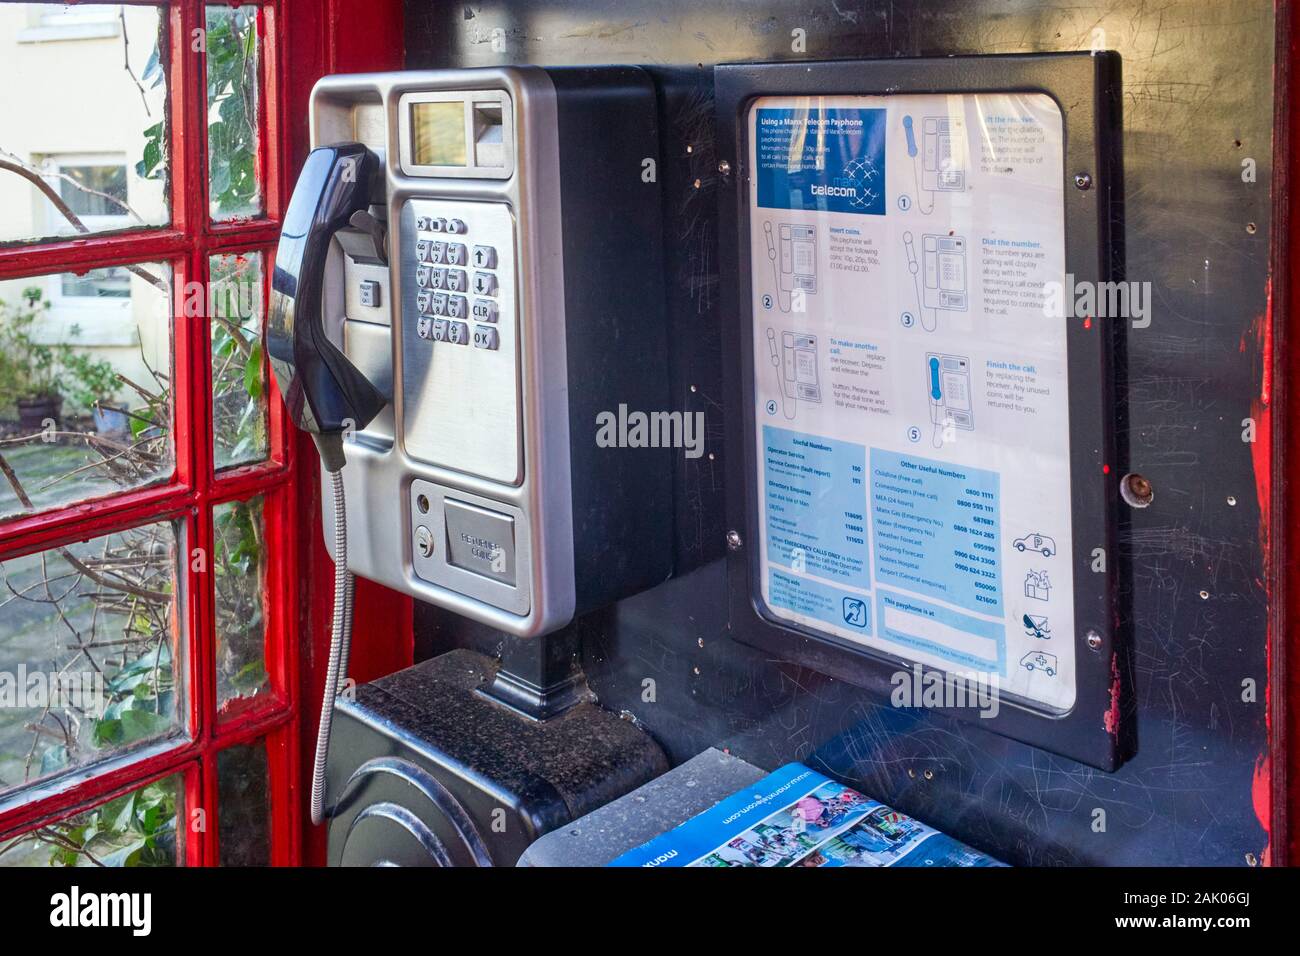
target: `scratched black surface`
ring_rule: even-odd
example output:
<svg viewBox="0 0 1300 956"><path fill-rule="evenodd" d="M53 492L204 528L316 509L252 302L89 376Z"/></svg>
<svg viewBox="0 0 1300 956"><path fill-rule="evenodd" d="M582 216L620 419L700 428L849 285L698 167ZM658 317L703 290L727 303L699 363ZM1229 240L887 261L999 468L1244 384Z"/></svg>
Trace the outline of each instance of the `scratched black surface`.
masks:
<svg viewBox="0 0 1300 956"><path fill-rule="evenodd" d="M1252 781L1265 751L1266 613L1256 485L1241 427L1261 389L1261 320L1266 307L1274 29L1268 0L1139 0L1024 2L997 0L741 2L579 0L453 4L438 0L407 0L407 55L409 67L622 62L650 66L663 89L674 353L671 374L681 407L706 411L713 457L684 463L677 480L676 546L681 577L580 622L587 675L604 706L633 715L678 762L713 744L769 768L797 758L858 784L872 794L1015 864L1249 864L1262 854L1268 839L1252 808ZM1128 275L1154 287L1152 325L1129 333L1127 383L1122 394L1129 459L1155 486L1154 504L1131 515L1121 544L1128 563L1132 661L1121 678L1135 705L1137 753L1119 772L1108 775L944 717L896 711L878 697L730 641L722 562L721 392L714 175L708 66L726 61L1026 52L1090 48L1095 41L1123 54ZM417 648L425 656L459 645L493 649L500 637L421 605L417 611ZM806 30L807 55L791 54L791 30ZM1242 183L1241 163L1257 162L1258 183ZM1257 684L1256 702L1242 701L1243 680ZM1106 831L1093 832L1094 809L1106 810ZM655 681L655 702L642 700L645 680Z"/></svg>

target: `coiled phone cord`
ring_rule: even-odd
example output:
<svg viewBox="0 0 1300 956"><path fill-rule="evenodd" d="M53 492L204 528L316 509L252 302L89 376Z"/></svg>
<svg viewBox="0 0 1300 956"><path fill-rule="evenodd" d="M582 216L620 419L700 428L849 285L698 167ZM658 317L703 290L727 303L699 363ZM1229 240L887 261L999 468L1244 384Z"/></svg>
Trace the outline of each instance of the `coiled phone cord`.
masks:
<svg viewBox="0 0 1300 956"><path fill-rule="evenodd" d="M335 570L330 652L317 736L310 802L310 814L313 825L320 825L325 819L325 775L333 712L340 678L346 675L350 651L354 578L347 568L347 530L343 479L341 469L330 472L334 522L334 556Z"/></svg>

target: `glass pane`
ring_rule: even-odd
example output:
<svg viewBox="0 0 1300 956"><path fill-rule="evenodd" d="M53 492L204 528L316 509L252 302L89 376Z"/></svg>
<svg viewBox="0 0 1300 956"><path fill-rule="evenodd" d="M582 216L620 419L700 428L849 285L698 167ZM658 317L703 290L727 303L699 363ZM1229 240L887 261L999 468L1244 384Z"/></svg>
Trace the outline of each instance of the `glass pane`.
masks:
<svg viewBox="0 0 1300 956"><path fill-rule="evenodd" d="M168 201L166 18L153 6L47 3L0 3L0 171L0 243L164 225L170 221Z"/></svg>
<svg viewBox="0 0 1300 956"><path fill-rule="evenodd" d="M236 746L223 750L218 756L218 772L219 862L221 866L265 866L270 864L270 836L269 791L265 743L260 741L253 744Z"/></svg>
<svg viewBox="0 0 1300 956"><path fill-rule="evenodd" d="M235 465L265 460L269 451L265 369L262 342L263 292L261 253L248 253L240 255L218 255L210 258L211 296L210 308L212 355L214 465L218 470Z"/></svg>
<svg viewBox="0 0 1300 956"><path fill-rule="evenodd" d="M181 863L183 842L178 839L178 820L181 816L181 776L173 776L155 782L91 809L6 841L0 841L0 867L169 867Z"/></svg>
<svg viewBox="0 0 1300 956"><path fill-rule="evenodd" d="M67 505L169 479L174 467L170 381L172 362L169 267L150 263L90 271L81 277L70 273L0 282L0 519Z"/></svg>
<svg viewBox="0 0 1300 956"><path fill-rule="evenodd" d="M213 5L206 8L206 46L209 158L209 192L210 216L219 221L256 216L262 212L261 172L258 165L259 38L256 7L249 5L234 7Z"/></svg>
<svg viewBox="0 0 1300 956"><path fill-rule="evenodd" d="M262 497L243 502L231 502L214 507L215 566L218 708L223 711L233 702L253 698L269 686L264 654L265 634L263 606L266 582L265 541Z"/></svg>
<svg viewBox="0 0 1300 956"><path fill-rule="evenodd" d="M182 732L185 725L182 627L177 599L178 551L176 532L171 524L160 523L120 532L61 548L0 562L0 795L75 768L79 768Z"/></svg>

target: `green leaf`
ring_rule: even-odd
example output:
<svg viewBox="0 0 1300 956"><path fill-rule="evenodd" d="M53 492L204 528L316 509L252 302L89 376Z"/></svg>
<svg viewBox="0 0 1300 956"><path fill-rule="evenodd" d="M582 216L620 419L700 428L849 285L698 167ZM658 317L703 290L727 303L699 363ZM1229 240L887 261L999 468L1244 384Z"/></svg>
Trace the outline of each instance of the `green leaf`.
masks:
<svg viewBox="0 0 1300 956"><path fill-rule="evenodd" d="M263 388L262 373L263 362L262 349L260 343L253 346L244 367L244 389L252 399L259 399L262 395Z"/></svg>

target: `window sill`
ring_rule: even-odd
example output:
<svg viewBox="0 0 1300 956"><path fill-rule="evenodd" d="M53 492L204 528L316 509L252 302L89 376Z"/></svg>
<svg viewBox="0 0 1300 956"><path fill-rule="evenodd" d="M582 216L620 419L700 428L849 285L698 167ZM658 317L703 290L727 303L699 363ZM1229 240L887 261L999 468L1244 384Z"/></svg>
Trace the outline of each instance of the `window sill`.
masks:
<svg viewBox="0 0 1300 956"><path fill-rule="evenodd" d="M16 37L16 42L30 44L65 41L87 40L113 38L120 35L120 24L114 21L98 23L84 23L50 26L30 27L19 31Z"/></svg>

